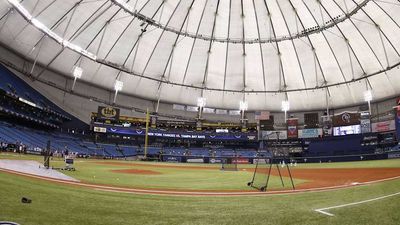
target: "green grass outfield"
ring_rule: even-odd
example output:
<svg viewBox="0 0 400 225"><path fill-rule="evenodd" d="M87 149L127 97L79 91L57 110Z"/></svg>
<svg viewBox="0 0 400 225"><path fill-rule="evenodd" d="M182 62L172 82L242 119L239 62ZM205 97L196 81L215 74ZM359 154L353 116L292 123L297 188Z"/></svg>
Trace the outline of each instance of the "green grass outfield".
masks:
<svg viewBox="0 0 400 225"><path fill-rule="evenodd" d="M0 220L13 221L22 224L154 224L317 224L400 224L400 195L368 203L330 210L335 216L331 217L315 212L314 209L361 201L400 192L400 179L363 186L320 192L250 197L173 197L116 193L92 190L87 188L62 185L0 172ZM297 165L301 167L313 168L390 167L400 167L400 160L385 160L381 161L373 161L346 163L312 164ZM91 163L94 160L83 160L81 165L77 163L80 169L91 169L93 164L96 171L101 171L97 166L105 166ZM0 158L31 159L42 160L39 158L30 156L0 155ZM27 196L33 200L33 204L21 204L19 199L23 196ZM87 171L82 174L75 173L74 177L84 177L91 172ZM228 175L224 172L215 171L221 174ZM247 165L242 168L248 168L253 166ZM53 161L54 165L62 163ZM178 164L184 166L187 164ZM190 171L196 173L199 171Z"/></svg>
<svg viewBox="0 0 400 225"><path fill-rule="evenodd" d="M64 171L62 172L81 181L96 184L103 184L124 187L163 189L192 190L223 190L238 191L253 190L246 185L251 180L253 173L251 170L255 165L240 165L240 171L220 171L221 164L187 164L167 163L135 162L111 160L96 160L76 159L74 163L77 171ZM7 154L1 154L0 158L27 160L36 160L43 163L43 157L29 155ZM130 174L116 173L111 170L134 169L155 171L161 173L156 175ZM272 176L269 183L270 189L283 188L279 177ZM51 166L60 167L65 166L64 162L59 159L55 159L51 161ZM205 167L210 168L209 170L199 169L184 169L188 166ZM291 187L289 178L283 178L285 186L283 189ZM116 162L122 165L110 165L98 164L102 162ZM265 183L266 179L265 175L257 179L258 183ZM304 182L304 180L294 179L295 185ZM176 166L180 168L159 167L160 165L169 166Z"/></svg>

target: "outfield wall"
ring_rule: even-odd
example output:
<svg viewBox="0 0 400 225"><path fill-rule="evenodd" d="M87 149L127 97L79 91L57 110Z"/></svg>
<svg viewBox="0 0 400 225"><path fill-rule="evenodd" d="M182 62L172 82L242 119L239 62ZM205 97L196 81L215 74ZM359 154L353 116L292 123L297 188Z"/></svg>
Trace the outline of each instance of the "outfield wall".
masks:
<svg viewBox="0 0 400 225"><path fill-rule="evenodd" d="M341 156L329 156L307 157L293 157L287 158L277 157L272 160L276 163L280 163L284 161L287 163L293 162L300 163L312 163L347 162L355 161L376 160L391 159L396 158L400 158L400 150L391 152L372 154L343 155ZM212 157L204 156L206 157L199 156L163 155L159 158L164 162L189 163L200 163L221 164L222 159L229 158L234 158L227 156ZM255 157L239 157L232 159L238 163L236 164L255 164L258 160L261 162L265 162L265 159L269 160L270 156L265 158Z"/></svg>

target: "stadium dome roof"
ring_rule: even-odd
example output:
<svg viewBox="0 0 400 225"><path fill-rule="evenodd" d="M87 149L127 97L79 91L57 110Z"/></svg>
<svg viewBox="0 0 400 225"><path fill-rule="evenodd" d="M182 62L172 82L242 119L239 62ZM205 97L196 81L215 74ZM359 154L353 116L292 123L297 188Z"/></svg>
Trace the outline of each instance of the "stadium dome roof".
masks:
<svg viewBox="0 0 400 225"><path fill-rule="evenodd" d="M0 40L3 45L57 71L62 71L73 80L72 68L77 65L83 69L82 80L112 91L116 79L124 83L122 92L142 98L167 102L195 105L198 97L206 97L208 107L239 109L239 100L246 99L250 110L281 110L281 101L289 99L291 110L323 109L327 103L335 107L364 103L364 92L371 89L375 100L400 94L399 64L400 60L400 3L396 0L244 0L57 0L9 0L0 2Z"/></svg>

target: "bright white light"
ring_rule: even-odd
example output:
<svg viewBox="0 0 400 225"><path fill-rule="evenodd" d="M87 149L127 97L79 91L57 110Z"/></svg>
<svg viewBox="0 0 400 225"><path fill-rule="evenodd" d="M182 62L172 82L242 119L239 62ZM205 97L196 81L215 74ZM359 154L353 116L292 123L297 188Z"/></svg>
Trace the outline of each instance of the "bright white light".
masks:
<svg viewBox="0 0 400 225"><path fill-rule="evenodd" d="M239 109L242 111L246 111L248 108L248 102L246 101L240 101Z"/></svg>
<svg viewBox="0 0 400 225"><path fill-rule="evenodd" d="M372 101L373 98L371 90L368 90L364 92L364 99L367 103L368 102Z"/></svg>
<svg viewBox="0 0 400 225"><path fill-rule="evenodd" d="M81 67L75 66L74 65L73 73L74 77L78 79L80 79L82 77L83 69Z"/></svg>
<svg viewBox="0 0 400 225"><path fill-rule="evenodd" d="M204 108L206 105L206 98L202 97L198 97L197 100L197 106L201 108Z"/></svg>
<svg viewBox="0 0 400 225"><path fill-rule="evenodd" d="M121 91L123 87L123 82L118 80L116 80L114 86L115 91Z"/></svg>
<svg viewBox="0 0 400 225"><path fill-rule="evenodd" d="M290 105L289 101L285 100L287 101L282 101L282 106L281 104L282 110L282 111L286 111L285 112L289 111L290 107Z"/></svg>

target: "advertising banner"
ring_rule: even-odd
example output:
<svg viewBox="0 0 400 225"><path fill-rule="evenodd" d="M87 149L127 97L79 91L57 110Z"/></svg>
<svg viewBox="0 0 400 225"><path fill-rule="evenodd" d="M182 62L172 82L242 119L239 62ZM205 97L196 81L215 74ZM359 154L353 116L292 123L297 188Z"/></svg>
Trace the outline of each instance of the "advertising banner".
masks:
<svg viewBox="0 0 400 225"><path fill-rule="evenodd" d="M361 133L369 133L371 132L371 128L370 115L369 111L364 111L360 113L360 119Z"/></svg>
<svg viewBox="0 0 400 225"><path fill-rule="evenodd" d="M191 163L204 163L204 159L202 158L189 158L191 159L187 159L186 162Z"/></svg>
<svg viewBox="0 0 400 225"><path fill-rule="evenodd" d="M232 160L232 164L249 164L249 160L246 158L233 158Z"/></svg>
<svg viewBox="0 0 400 225"><path fill-rule="evenodd" d="M371 124L370 119L361 119L360 122L361 129L361 133L370 133L371 131Z"/></svg>
<svg viewBox="0 0 400 225"><path fill-rule="evenodd" d="M326 136L332 136L332 121L330 116L322 116L323 128L323 135Z"/></svg>
<svg viewBox="0 0 400 225"><path fill-rule="evenodd" d="M257 158L252 160L253 162L253 164L258 164L256 163L261 164L265 164L269 163L270 159Z"/></svg>
<svg viewBox="0 0 400 225"><path fill-rule="evenodd" d="M203 108L203 113L208 113L212 114L215 113L215 109L211 108Z"/></svg>
<svg viewBox="0 0 400 225"><path fill-rule="evenodd" d="M151 125L152 128L156 128L157 126L157 119L158 119L156 115L152 115L150 119Z"/></svg>
<svg viewBox="0 0 400 225"><path fill-rule="evenodd" d="M290 138L297 138L298 136L298 119L296 118L291 118L287 120L287 137Z"/></svg>
<svg viewBox="0 0 400 225"><path fill-rule="evenodd" d="M395 109L395 122L396 132L396 136L397 140L400 140L399 137L400 139L400 106L397 106Z"/></svg>
<svg viewBox="0 0 400 225"><path fill-rule="evenodd" d="M163 155L162 158L163 156L163 161L170 162L181 162L181 157L179 156L167 156Z"/></svg>
<svg viewBox="0 0 400 225"><path fill-rule="evenodd" d="M316 138L323 135L323 132L321 128L316 128L314 129L303 129L298 131L298 137L301 138Z"/></svg>
<svg viewBox="0 0 400 225"><path fill-rule="evenodd" d="M200 120L199 119L196 123L196 129L197 131L201 131L202 129L202 121Z"/></svg>
<svg viewBox="0 0 400 225"><path fill-rule="evenodd" d="M115 121L119 120L120 114L120 109L118 108L111 107L107 107L99 106L98 109L98 113L97 117L100 119L105 119Z"/></svg>
<svg viewBox="0 0 400 225"><path fill-rule="evenodd" d="M400 153L396 152L398 153L388 153L388 159L399 158L400 158Z"/></svg>
<svg viewBox="0 0 400 225"><path fill-rule="evenodd" d="M262 140L276 140L278 139L283 140L287 139L287 131L285 130L282 130L278 131L262 131L261 133L262 137L261 135Z"/></svg>
<svg viewBox="0 0 400 225"><path fill-rule="evenodd" d="M242 120L241 123L241 130L242 132L246 132L247 130L247 120Z"/></svg>
<svg viewBox="0 0 400 225"><path fill-rule="evenodd" d="M224 115L228 114L228 110L222 109L216 109L216 114L220 115Z"/></svg>
<svg viewBox="0 0 400 225"><path fill-rule="evenodd" d="M107 129L103 127L97 127L95 126L93 130L95 131L93 132L106 133L107 131Z"/></svg>
<svg viewBox="0 0 400 225"><path fill-rule="evenodd" d="M190 112L198 112L199 108L200 107L194 106L186 106L186 110Z"/></svg>
<svg viewBox="0 0 400 225"><path fill-rule="evenodd" d="M204 132L200 132L192 133L194 132L180 133L171 133L167 131L160 131L162 130L154 131L152 130L148 132L148 136L157 137L175 138L186 139L198 139L221 140L256 140L255 134L243 134L219 133L211 134ZM112 126L106 126L106 133L112 133L126 135L135 135L145 136L145 130L141 129L136 129L120 127Z"/></svg>
<svg viewBox="0 0 400 225"><path fill-rule="evenodd" d="M268 111L258 111L256 112L255 113L255 120L269 120L270 116L270 112Z"/></svg>
<svg viewBox="0 0 400 225"><path fill-rule="evenodd" d="M372 130L372 132L383 132L392 131L396 129L395 122L394 120L388 120L390 121L386 121L374 123L371 124Z"/></svg>
<svg viewBox="0 0 400 225"><path fill-rule="evenodd" d="M223 162L220 160L222 159L211 158L209 159L209 163L214 164Z"/></svg>
<svg viewBox="0 0 400 225"><path fill-rule="evenodd" d="M176 110L180 110L184 111L185 109L185 105L173 104L173 109Z"/></svg>

